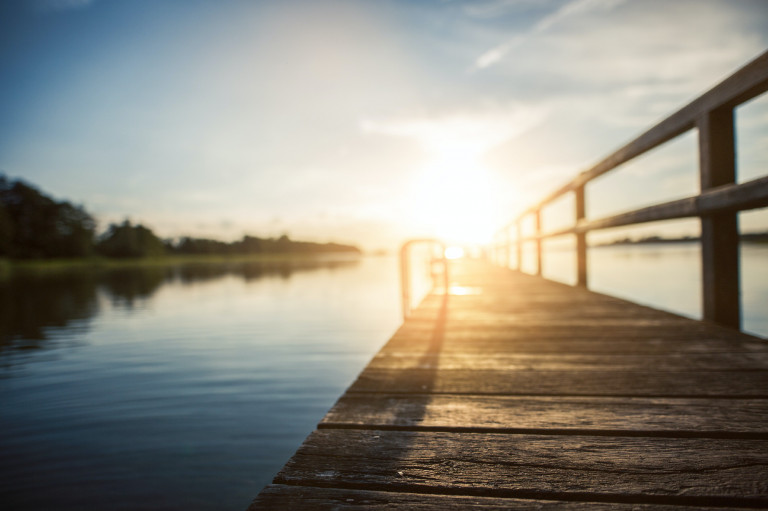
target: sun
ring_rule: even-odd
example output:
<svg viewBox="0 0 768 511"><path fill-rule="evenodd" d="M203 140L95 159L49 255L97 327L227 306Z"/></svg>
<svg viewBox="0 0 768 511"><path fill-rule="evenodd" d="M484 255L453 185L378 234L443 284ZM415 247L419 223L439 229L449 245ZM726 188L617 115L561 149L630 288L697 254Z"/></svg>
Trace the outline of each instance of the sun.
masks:
<svg viewBox="0 0 768 511"><path fill-rule="evenodd" d="M445 249L444 254L445 258L450 260L457 259L464 257L465 253L464 249L459 246L449 246Z"/></svg>
<svg viewBox="0 0 768 511"><path fill-rule="evenodd" d="M436 237L455 243L483 244L488 242L494 226L494 216L495 190L492 184L490 171L482 162L482 152L476 146L465 141L450 139L438 144L432 144L430 161L421 171L416 180L412 197L413 219L421 227Z"/></svg>

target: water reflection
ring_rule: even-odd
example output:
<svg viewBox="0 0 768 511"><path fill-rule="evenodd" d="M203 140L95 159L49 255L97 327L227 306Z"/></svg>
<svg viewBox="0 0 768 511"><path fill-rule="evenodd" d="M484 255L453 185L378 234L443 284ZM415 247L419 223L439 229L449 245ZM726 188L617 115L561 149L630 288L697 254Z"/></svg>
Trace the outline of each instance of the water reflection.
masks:
<svg viewBox="0 0 768 511"><path fill-rule="evenodd" d="M152 267L150 268L125 268L104 272L100 277L97 285L111 301L117 307L133 308L136 302L151 297L161 286L165 282L172 279L172 268Z"/></svg>
<svg viewBox="0 0 768 511"><path fill-rule="evenodd" d="M289 261L261 262L237 262L214 264L191 264L176 266L172 268L171 280L177 278L182 282L188 284L217 279L229 275L241 277L247 282L267 277L278 277L288 280L293 273L322 269L328 269L333 270L339 268L350 267L359 264L360 260L356 256L345 259L324 259Z"/></svg>
<svg viewBox="0 0 768 511"><path fill-rule="evenodd" d="M0 283L3 344L0 361L0 508L24 510L137 509L241 510L268 483L400 322L395 258L361 258L357 260L327 260L256 264L237 263L149 267L20 275ZM38 350L18 349L26 343Z"/></svg>
<svg viewBox="0 0 768 511"><path fill-rule="evenodd" d="M46 329L53 327L65 327L74 321L91 318L98 310L96 294L97 283L95 276L88 274L77 275L67 273L47 276L28 275L0 281L0 356L10 350L32 350L44 347L48 336Z"/></svg>
<svg viewBox="0 0 768 511"><path fill-rule="evenodd" d="M55 340L49 331L53 328L84 326L100 312L99 299L104 296L115 308L132 309L139 302L151 298L163 285L176 282L188 285L219 279L226 276L234 276L250 282L266 278L290 279L293 274L321 269L335 269L359 265L359 258L343 259L323 259L295 261L200 263L105 269L70 269L59 271L20 271L5 279L0 279L0 361L7 366L15 352L38 350L56 345Z"/></svg>

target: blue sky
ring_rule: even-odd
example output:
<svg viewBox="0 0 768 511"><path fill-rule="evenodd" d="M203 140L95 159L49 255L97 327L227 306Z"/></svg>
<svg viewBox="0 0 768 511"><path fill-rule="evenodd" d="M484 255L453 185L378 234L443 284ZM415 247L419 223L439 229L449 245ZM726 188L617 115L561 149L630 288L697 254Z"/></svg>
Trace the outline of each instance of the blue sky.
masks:
<svg viewBox="0 0 768 511"><path fill-rule="evenodd" d="M35 183L55 196L81 203L98 217L101 226L126 218L147 224L162 236L190 235L232 239L251 234L360 243L366 248L393 247L406 236L435 236L482 241L526 206L690 100L768 48L768 2L749 0L540 0L416 1L64 0L6 0L0 4L0 171ZM695 138L690 134L588 188L590 215L598 216L650 202L681 197L697 191ZM738 110L740 181L764 175L767 161L757 148L768 146L768 100L761 98ZM768 227L764 212L743 217L744 228ZM668 229L689 230L689 222Z"/></svg>

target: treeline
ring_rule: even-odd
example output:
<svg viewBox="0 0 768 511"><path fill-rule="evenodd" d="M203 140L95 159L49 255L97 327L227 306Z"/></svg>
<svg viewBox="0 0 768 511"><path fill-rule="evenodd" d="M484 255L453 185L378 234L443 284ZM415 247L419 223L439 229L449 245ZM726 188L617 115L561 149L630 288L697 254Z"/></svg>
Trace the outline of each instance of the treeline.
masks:
<svg viewBox="0 0 768 511"><path fill-rule="evenodd" d="M666 238L656 235L634 239L626 237L622 239L615 240L605 244L608 245L625 245L648 244L664 244L687 243L699 242L702 239L698 236L687 236ZM740 233L738 238L743 242L747 242L764 243L768 242L768 231L764 232Z"/></svg>
<svg viewBox="0 0 768 511"><path fill-rule="evenodd" d="M290 240L285 234L279 238L263 238L247 235L241 240L232 242L186 237L174 240L159 238L148 228L140 224L135 225L127 220L120 224L111 224L104 233L96 236L96 221L84 208L65 201L56 201L32 186L20 180L9 180L0 174L0 257L20 259L76 258L98 255L114 258L132 258L153 257L171 254L196 254L237 255L301 253L305 254L338 252L359 253L358 247L333 243L316 243Z"/></svg>
<svg viewBox="0 0 768 511"><path fill-rule="evenodd" d="M237 255L267 253L337 253L341 252L360 253L359 249L353 246L334 243L318 243L292 240L286 235L276 238L260 238L247 235L241 240L228 243L217 240L183 237L176 241L166 241L166 248L169 252L181 254L232 254Z"/></svg>
<svg viewBox="0 0 768 511"><path fill-rule="evenodd" d="M81 206L76 206L66 201L58 202L45 195L33 187L19 180L10 181L4 176L0 174L0 256L15 258L24 258L80 257L92 255L94 248L95 219Z"/></svg>

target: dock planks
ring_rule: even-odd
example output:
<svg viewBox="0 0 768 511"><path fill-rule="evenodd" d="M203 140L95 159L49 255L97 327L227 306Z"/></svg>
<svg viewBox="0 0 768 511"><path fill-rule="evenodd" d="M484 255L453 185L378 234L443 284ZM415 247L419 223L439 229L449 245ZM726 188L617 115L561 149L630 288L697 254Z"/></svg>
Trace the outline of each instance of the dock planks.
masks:
<svg viewBox="0 0 768 511"><path fill-rule="evenodd" d="M451 294L430 294L375 357L270 484L259 495L249 509L379 509L395 507L415 509L603 509L768 508L768 343L750 335L475 261L451 263Z"/></svg>

